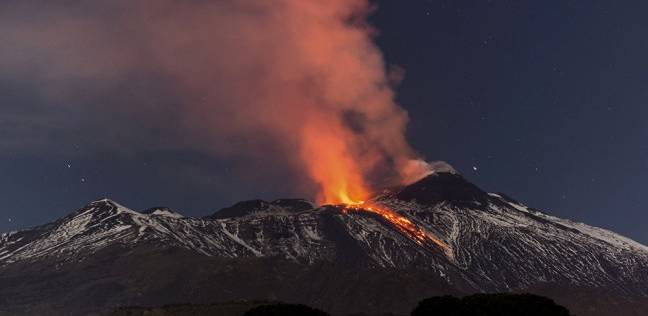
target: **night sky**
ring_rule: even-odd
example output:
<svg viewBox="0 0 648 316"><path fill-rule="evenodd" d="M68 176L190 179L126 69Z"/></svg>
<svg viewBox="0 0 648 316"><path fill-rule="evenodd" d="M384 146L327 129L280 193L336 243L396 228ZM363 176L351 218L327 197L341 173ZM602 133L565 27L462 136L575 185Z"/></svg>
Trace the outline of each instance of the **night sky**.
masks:
<svg viewBox="0 0 648 316"><path fill-rule="evenodd" d="M408 140L428 160L445 160L486 191L505 193L533 207L544 210L554 215L610 229L648 244L646 187L644 178L648 177L648 89L644 88L648 78L648 32L648 3L639 0L620 4L612 1L387 1L376 1L377 9L369 19L378 31L376 40L389 65L404 69L404 79L397 88L399 104L409 112ZM0 67L0 232L41 224L56 219L93 200L107 196L135 210L164 204L188 216L203 216L243 199L292 197L293 191L264 159L219 158L200 150L157 146L166 132L148 126L146 117L130 118L128 112L102 114L56 108L60 100L37 93L41 82ZM78 82L82 96L65 102L93 102L107 106L129 102L170 108L179 100L165 91L155 74L143 74L139 77L119 78L111 89L93 94L85 81ZM0 46L0 66L6 66L6 56L13 54L11 45ZM131 138L138 138L134 150L132 143L117 151L114 145ZM99 141L88 137L91 131L110 135ZM262 177L242 170L264 170ZM173 120L156 116L155 120Z"/></svg>

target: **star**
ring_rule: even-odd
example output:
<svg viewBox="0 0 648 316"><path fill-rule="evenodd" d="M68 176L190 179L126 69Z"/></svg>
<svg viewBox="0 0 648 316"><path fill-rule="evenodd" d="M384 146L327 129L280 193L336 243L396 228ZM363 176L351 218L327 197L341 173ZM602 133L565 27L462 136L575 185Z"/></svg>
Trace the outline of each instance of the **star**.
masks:
<svg viewBox="0 0 648 316"><path fill-rule="evenodd" d="M476 171L479 169L475 166L474 166L471 168L475 171Z"/></svg>

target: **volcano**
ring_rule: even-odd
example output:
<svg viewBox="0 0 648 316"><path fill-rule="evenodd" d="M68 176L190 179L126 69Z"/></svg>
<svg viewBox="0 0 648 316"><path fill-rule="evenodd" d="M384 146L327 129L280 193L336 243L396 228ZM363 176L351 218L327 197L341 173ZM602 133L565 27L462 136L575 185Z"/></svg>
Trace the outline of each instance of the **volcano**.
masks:
<svg viewBox="0 0 648 316"><path fill-rule="evenodd" d="M360 206L334 205L318 206L306 200L292 199L243 201L203 218L189 218L163 206L137 212L108 199L95 201L54 222L41 226L0 235L0 315L47 314L83 315L108 313L120 306L184 303L204 304L240 300L269 300L308 304L338 315L358 312L407 314L420 299L444 294L463 295L484 292L527 292L548 296L578 315L648 315L648 247L607 230L559 218L529 207L503 194L485 192L451 169L429 175L415 183L374 196L369 203L388 209L422 234L436 238L419 238L383 215Z"/></svg>

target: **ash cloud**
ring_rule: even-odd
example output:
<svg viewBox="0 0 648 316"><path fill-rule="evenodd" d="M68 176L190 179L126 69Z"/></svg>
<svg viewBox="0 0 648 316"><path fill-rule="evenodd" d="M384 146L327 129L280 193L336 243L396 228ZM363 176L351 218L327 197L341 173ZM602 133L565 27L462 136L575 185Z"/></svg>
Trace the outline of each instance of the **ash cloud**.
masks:
<svg viewBox="0 0 648 316"><path fill-rule="evenodd" d="M0 146L3 152L23 152L48 148L66 148L78 143L127 152L139 150L143 146L160 149L177 148L195 150L226 158L260 162L267 168L272 166L311 176L312 182L319 182L309 163L319 151L334 147L354 162L351 167L362 175L381 169L388 169L377 182L396 182L414 178L428 167L423 163L415 163L417 156L404 139L407 113L394 102L393 83L402 79L402 68L387 72L381 53L373 42L374 31L364 20L373 8L364 0L303 1L299 0L259 1L255 0L187 1L156 0L72 1L23 1L4 1L0 6L0 80L5 83L2 89L14 94L9 105L0 107ZM322 135L343 142L331 144Z"/></svg>

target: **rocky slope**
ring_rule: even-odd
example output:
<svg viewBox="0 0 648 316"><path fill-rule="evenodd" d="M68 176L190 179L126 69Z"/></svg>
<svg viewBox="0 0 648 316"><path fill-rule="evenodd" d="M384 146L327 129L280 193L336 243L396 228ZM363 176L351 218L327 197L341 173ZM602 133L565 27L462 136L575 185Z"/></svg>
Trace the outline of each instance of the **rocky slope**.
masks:
<svg viewBox="0 0 648 316"><path fill-rule="evenodd" d="M187 218L167 208L158 208L137 212L110 200L96 201L51 224L0 235L0 314L57 312L67 314L95 312L100 313L121 305L184 303L205 303L241 299L268 299L310 304L336 313L360 311L391 311L405 314L422 297L439 294L464 294L477 292L528 291L552 297L580 315L611 315L623 309L629 315L648 315L648 247L606 230L558 218L528 207L502 194L486 193L457 174L448 172L431 175L412 185L376 197L375 201L406 217L420 228L442 240L449 248L443 249L433 243L418 241L376 214L362 211L349 211L337 206L318 207L304 200L250 201L242 202L204 218Z"/></svg>

